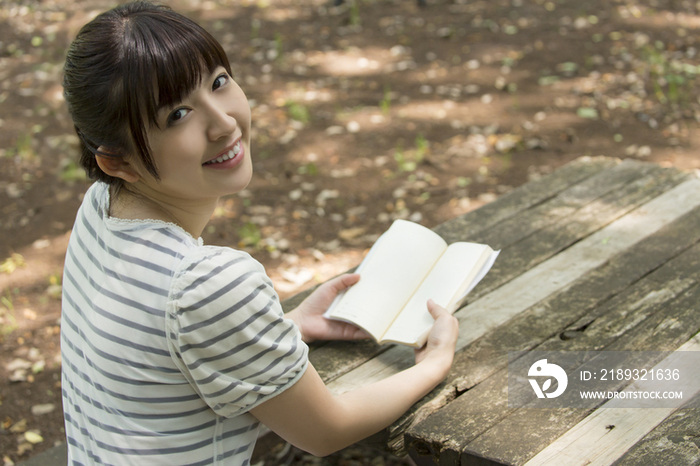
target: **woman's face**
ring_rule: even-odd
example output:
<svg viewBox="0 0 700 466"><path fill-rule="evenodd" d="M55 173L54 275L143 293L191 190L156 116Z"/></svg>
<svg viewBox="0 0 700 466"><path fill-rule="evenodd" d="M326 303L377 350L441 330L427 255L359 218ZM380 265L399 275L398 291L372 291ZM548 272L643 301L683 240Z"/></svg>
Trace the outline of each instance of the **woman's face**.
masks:
<svg viewBox="0 0 700 466"><path fill-rule="evenodd" d="M160 177L158 181L143 170L137 184L143 183L147 189L147 195L157 196L161 200L179 203L186 201L204 201L243 190L251 180L252 170L250 147L251 111L246 97L240 87L227 73L223 67L219 67L210 75L204 74L200 85L183 100L172 107L161 109L158 114L158 127L151 127L148 131L149 146Z"/></svg>

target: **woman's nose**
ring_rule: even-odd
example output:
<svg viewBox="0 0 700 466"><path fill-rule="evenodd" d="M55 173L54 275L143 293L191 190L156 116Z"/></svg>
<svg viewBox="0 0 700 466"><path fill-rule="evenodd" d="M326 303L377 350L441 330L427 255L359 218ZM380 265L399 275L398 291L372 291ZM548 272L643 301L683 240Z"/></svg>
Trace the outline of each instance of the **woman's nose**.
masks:
<svg viewBox="0 0 700 466"><path fill-rule="evenodd" d="M207 130L209 139L215 141L223 137L227 137L234 133L237 127L237 122L234 116L230 115L223 106L216 102L212 102L208 109L208 125Z"/></svg>

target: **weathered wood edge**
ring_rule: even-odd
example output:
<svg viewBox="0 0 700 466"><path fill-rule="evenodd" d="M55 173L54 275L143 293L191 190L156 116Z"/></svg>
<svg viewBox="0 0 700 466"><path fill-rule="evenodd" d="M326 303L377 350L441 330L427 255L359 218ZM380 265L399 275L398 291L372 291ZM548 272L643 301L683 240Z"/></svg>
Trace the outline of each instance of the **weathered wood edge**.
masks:
<svg viewBox="0 0 700 466"><path fill-rule="evenodd" d="M606 329L608 325L615 325L615 308L624 309L644 302L653 303L647 296L656 289L664 289L670 283L677 283L677 290L667 290L662 296L674 296L691 286L685 278L694 261L700 260L700 251L689 249L700 240L700 207L638 243L603 266L592 271L560 293L553 295L512 319L507 326L500 327L470 345L457 355L453 369L456 374L469 374L452 381L458 394L479 384L485 388L476 387L457 398L449 408L435 412L422 423L416 424L406 432L406 442L419 450L441 458L441 464L457 464L457 459L466 444L507 413L502 413L491 420L477 421L482 426L474 431L466 425L452 431L461 433L457 438L443 439L440 433L445 431L444 426L453 425L457 427L467 419L472 419L468 409L463 413L458 410L460 405L473 405L477 411L490 402L486 399L474 399L482 390L491 394L496 400L506 392L498 393L504 386L503 381L489 382L488 378L507 365L506 352L533 349L539 344L542 350L566 349L571 351L590 349L589 335L596 336L598 327ZM615 296L640 278L644 279L623 295ZM561 333L570 332L566 343L561 341ZM630 323L624 321L616 324L622 328ZM632 303L624 304L624 299L630 299ZM688 230L696 235L687 235Z"/></svg>
<svg viewBox="0 0 700 466"><path fill-rule="evenodd" d="M572 466L607 466L631 448L654 428L661 423L677 409L672 406L659 407L655 409L642 409L629 407L629 403L619 398L608 400L599 408L565 432L526 463L524 466L544 466L566 464ZM700 351L700 335L688 339L679 346L675 352L658 361L651 369L684 366L684 373L694 380L700 379L700 366L686 357L679 361L681 354ZM650 380L643 381L639 380L630 384L631 390L642 390L658 387ZM700 385L688 385L684 390L691 398L700 391ZM697 300L699 287L696 286L694 296Z"/></svg>
<svg viewBox="0 0 700 466"><path fill-rule="evenodd" d="M700 393L657 426L633 447L611 465L613 466L654 466L662 464L691 466L700 464Z"/></svg>
<svg viewBox="0 0 700 466"><path fill-rule="evenodd" d="M534 206L527 211L527 223L523 224L522 215L514 215L498 223L496 228L488 228L475 234L472 241L486 243L494 245L510 245L530 236L560 219L566 218L585 206L594 202L600 198L607 196L638 179L656 173L660 173L664 171L657 165L630 160L626 160L572 185L546 201Z"/></svg>
<svg viewBox="0 0 700 466"><path fill-rule="evenodd" d="M468 444L462 454L464 458L468 456L486 454L490 457L499 459L503 464L519 466L524 464L552 442L588 416L591 413L581 409L568 409L558 410L555 419L545 410L521 408L511 413L490 429ZM700 300L700 287L696 282L694 286L672 300L657 303L648 310L654 311L643 321L602 349L616 351L673 351L688 341L700 329L700 316L692 306ZM521 434L517 438L511 437L509 442L503 441L507 432L513 432L516 427ZM678 327L662 324L669 320L677 321ZM535 426L547 426L537 432ZM622 388L625 384L621 382L617 388ZM699 270L693 271L697 275Z"/></svg>
<svg viewBox="0 0 700 466"><path fill-rule="evenodd" d="M531 181L501 196L494 201L464 215L448 221L434 228L435 232L439 234L449 243L457 241L475 241L476 235L519 213L523 212L556 196L562 191L587 179L621 162L620 160L606 157L580 157L549 174L539 179Z"/></svg>

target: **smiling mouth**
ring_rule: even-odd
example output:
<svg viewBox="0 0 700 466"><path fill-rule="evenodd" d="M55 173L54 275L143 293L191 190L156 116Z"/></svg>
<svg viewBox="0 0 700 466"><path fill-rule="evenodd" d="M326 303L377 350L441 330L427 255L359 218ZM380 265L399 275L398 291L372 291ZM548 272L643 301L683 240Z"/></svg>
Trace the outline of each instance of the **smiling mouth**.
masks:
<svg viewBox="0 0 700 466"><path fill-rule="evenodd" d="M239 140L234 146L233 148L223 155L204 163L203 165L210 165L224 162L233 158L240 152L241 148L241 140Z"/></svg>

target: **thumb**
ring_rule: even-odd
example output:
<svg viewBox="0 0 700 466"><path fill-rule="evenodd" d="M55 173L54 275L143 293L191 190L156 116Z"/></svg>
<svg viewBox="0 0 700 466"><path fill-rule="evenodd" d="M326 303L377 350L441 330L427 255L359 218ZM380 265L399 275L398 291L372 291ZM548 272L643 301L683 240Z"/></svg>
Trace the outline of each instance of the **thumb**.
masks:
<svg viewBox="0 0 700 466"><path fill-rule="evenodd" d="M432 317L436 320L444 313L448 312L442 307L436 303L431 299L430 298L427 302L427 306L430 313Z"/></svg>
<svg viewBox="0 0 700 466"><path fill-rule="evenodd" d="M357 283L360 278L360 274L344 274L335 278L331 280L326 283L327 286L336 293L340 292L344 290Z"/></svg>

